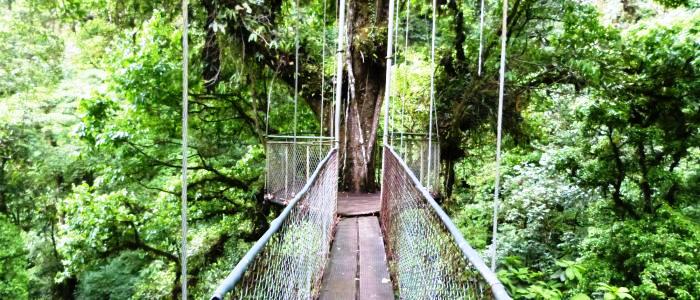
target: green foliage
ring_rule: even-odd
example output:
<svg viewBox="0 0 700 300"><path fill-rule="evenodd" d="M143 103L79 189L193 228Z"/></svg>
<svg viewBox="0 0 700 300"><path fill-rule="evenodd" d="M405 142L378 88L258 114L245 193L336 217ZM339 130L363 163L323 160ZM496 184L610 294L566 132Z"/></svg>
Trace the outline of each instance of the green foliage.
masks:
<svg viewBox="0 0 700 300"><path fill-rule="evenodd" d="M675 10L664 14L652 14L646 19L619 29L599 23L595 8L564 4L563 20L553 23L542 48L522 48L517 39L509 44L509 52L530 56L527 68L512 59L509 64L515 84L534 85L524 96L529 105L518 113L523 117L518 130L512 130L510 138L525 133L530 140L522 145L513 145L513 139L506 139L499 239L499 256L503 258L502 277L514 295L532 298L578 297L582 299L654 298L695 299L700 295L697 286L698 247L697 198L698 143L699 107L698 70L700 18L696 11ZM488 212L493 191L492 166L479 161L493 159L478 137L469 137L470 153L456 168L455 219L475 247L488 248L490 217ZM472 134L493 139L478 128ZM551 274L561 282L553 282L544 274ZM550 78L558 78L559 84L546 83ZM516 264L508 256L518 256ZM519 88L513 87L510 92L517 94ZM575 263L566 257L578 257Z"/></svg>
<svg viewBox="0 0 700 300"><path fill-rule="evenodd" d="M604 293L602 299L607 300L630 299L634 299L629 293L628 289L624 287L617 287L602 283L599 286L598 290Z"/></svg>
<svg viewBox="0 0 700 300"><path fill-rule="evenodd" d="M699 299L700 198L700 79L700 15L693 0L655 0L673 10L662 10L651 1L629 1L643 7L640 13L607 21L595 7L572 0L524 0L510 2L504 153L498 275L516 299ZM181 40L179 2L91 0L10 0L0 19L0 280L0 298L66 298L161 299L177 296L179 276L179 224L181 108ZM205 298L266 227L275 210L262 200L265 121L269 121L269 133L318 132L320 74L333 74L334 4L328 3L324 25L322 2L305 3L296 11L292 2L246 1L239 2L203 1L191 4L190 51L190 207L189 266L192 298ZM443 156L452 194L442 200L474 248L487 249L491 241L494 153L500 12L499 1L487 1L483 74L476 75L478 1L448 2L439 11L438 31L437 106ZM394 87L401 106L392 107L392 129L422 132L428 121L430 4L412 2L411 28L406 51L398 50ZM385 20L377 20L376 6L363 6L371 25L357 29L353 44L364 62L384 64L380 49L386 36ZM293 123L292 52L298 27L301 45L301 87L297 124ZM284 250L294 254L299 248L293 235L307 235L311 228L304 226L292 235ZM326 38L325 69L321 64L324 34ZM269 117L265 112L268 92L271 100ZM326 100L332 96L327 79Z"/></svg>
<svg viewBox="0 0 700 300"><path fill-rule="evenodd" d="M107 58L108 52L112 50L114 38L117 37L118 33L116 26L102 19L93 19L82 24L79 32L78 41L78 45L84 52L84 56L89 63L96 66L100 66Z"/></svg>
<svg viewBox="0 0 700 300"><path fill-rule="evenodd" d="M583 243L590 272L588 277L613 283L623 283L630 288L631 292L641 298L672 298L683 299L700 294L697 284L700 280L699 273L700 259L696 251L700 245L700 238L697 224L687 219L684 215L667 207L659 212L658 219L645 218L644 220L615 222L608 227L592 229L589 236Z"/></svg>
<svg viewBox="0 0 700 300"><path fill-rule="evenodd" d="M681 6L694 7L698 7L699 3L695 0L655 0L655 2L657 2L667 7L677 7Z"/></svg>
<svg viewBox="0 0 700 300"><path fill-rule="evenodd" d="M28 299L28 275L26 270L27 264L27 251L24 244L23 233L15 226L4 219L4 217L0 217L0 298L7 299Z"/></svg>
<svg viewBox="0 0 700 300"><path fill-rule="evenodd" d="M510 256L503 259L501 270L498 272L498 276L501 281L508 289L514 298L531 299L564 299L564 294L561 290L566 286L574 284L581 277L577 277L576 272L584 272L583 268L577 263L569 261L556 262L562 268L553 275L548 277L544 273L531 270L523 265L522 261L516 256ZM565 275L559 275L560 272Z"/></svg>
<svg viewBox="0 0 700 300"><path fill-rule="evenodd" d="M0 98L36 87L45 86L55 83L62 75L61 65L62 57L56 54L62 53L64 45L60 37L53 31L45 26L47 14L41 13L37 14L31 11L20 2L10 11L0 8Z"/></svg>
<svg viewBox="0 0 700 300"><path fill-rule="evenodd" d="M504 177L503 188L503 197L508 200L503 203L502 211L505 221L501 227L501 250L508 255L516 255L525 259L527 265L545 269L552 264L555 259L568 255L574 254L579 243L580 230L577 225L583 221L582 212L587 205L598 199L595 191L579 187L560 175L556 170L556 150L551 150L543 153L537 164L528 162L513 166Z"/></svg>
<svg viewBox="0 0 700 300"><path fill-rule="evenodd" d="M124 252L110 260L106 264L87 271L81 275L80 282L76 296L81 299L162 299L166 299L169 295L169 285L173 280L172 272L160 262L148 263L145 253L133 252Z"/></svg>

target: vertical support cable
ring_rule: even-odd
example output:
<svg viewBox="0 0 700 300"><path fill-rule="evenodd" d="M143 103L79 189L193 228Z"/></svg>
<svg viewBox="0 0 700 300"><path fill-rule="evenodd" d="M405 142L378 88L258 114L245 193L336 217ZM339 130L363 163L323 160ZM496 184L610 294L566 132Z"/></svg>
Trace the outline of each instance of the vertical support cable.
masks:
<svg viewBox="0 0 700 300"><path fill-rule="evenodd" d="M437 1L433 0L432 5L432 22L431 45L431 69L430 92L429 124L428 141L428 151L427 180L427 188L430 192L431 188L431 168L432 146L433 119L434 101L434 88L435 66L435 50L436 28L436 21Z"/></svg>
<svg viewBox="0 0 700 300"><path fill-rule="evenodd" d="M407 61L407 57L409 40L410 14L410 6L411 0L406 0L406 10L405 33L405 45L403 54L404 56L404 63L408 62ZM404 142L404 134L405 128L404 130L405 110L405 104L406 100L402 98L401 104L400 117L401 115L400 126L400 150L403 146ZM405 155L405 152L401 152Z"/></svg>
<svg viewBox="0 0 700 300"><path fill-rule="evenodd" d="M500 60L499 83L498 115L497 126L497 140L495 178L494 200L493 209L493 218L491 260L491 269L495 272L497 264L496 260L497 254L497 239L498 215L499 204L500 182L501 149L502 131L503 105L505 81L506 50L507 34L507 20L508 0L503 0L503 1L501 47Z"/></svg>
<svg viewBox="0 0 700 300"><path fill-rule="evenodd" d="M480 7L480 16L479 37L479 44L478 69L478 73L477 71L478 76L481 76L482 71L483 41L483 37L484 15L484 0L481 0Z"/></svg>
<svg viewBox="0 0 700 300"><path fill-rule="evenodd" d="M395 56L398 52L399 37L400 17L400 1L395 1L394 22L393 26L394 34L393 51ZM389 144L393 146L394 138L394 133L396 125L396 109L390 106L390 114L389 121L390 127L395 128L389 132ZM394 64L398 64L398 59L394 59L392 66L392 68ZM398 97L398 91L395 92L394 98ZM396 80L393 77L392 75L392 80ZM396 66L397 70L398 72L398 66Z"/></svg>
<svg viewBox="0 0 700 300"><path fill-rule="evenodd" d="M334 109L336 101L335 102L336 94L336 87L335 89L337 79L334 71L331 77L332 90L331 88L332 97L331 98L329 112L329 136L333 137L331 142L329 146L333 148L334 144L335 130L335 109ZM339 10L339 1L338 0L334 1L335 6L334 15L336 25L334 26L338 26L339 18L338 14ZM338 39L336 36L335 45L337 48ZM334 62L332 69L336 69L336 65Z"/></svg>
<svg viewBox="0 0 700 300"><path fill-rule="evenodd" d="M269 121L270 111L271 95L274 82L277 74L277 69L275 72L272 78L268 84L267 95L266 105L265 122L265 139L267 139L269 134ZM266 165L264 174L265 178L265 190L266 194L269 190L268 188L269 164L269 159L266 159ZM267 146L267 143L264 143L266 157L269 154Z"/></svg>
<svg viewBox="0 0 700 300"><path fill-rule="evenodd" d="M325 87L325 65L326 43L326 26L326 14L327 0L323 0L323 23L321 27L322 29L322 57L321 80L321 105L320 114L321 112L320 121L319 148L319 156L323 155L323 139L324 117Z"/></svg>
<svg viewBox="0 0 700 300"><path fill-rule="evenodd" d="M182 0L183 29L182 38L183 55L182 76L182 155L181 186L181 269L181 287L182 299L186 300L188 295L187 288L187 230L188 232L187 215L188 208L187 199L187 169L188 147L188 0Z"/></svg>
<svg viewBox="0 0 700 300"><path fill-rule="evenodd" d="M395 14L394 26L393 28L394 32L394 36L395 42L394 40L393 47L394 47L393 52L396 53L398 52L397 48L399 35L400 20L399 15L400 17L400 1L396 1L394 14Z"/></svg>
<svg viewBox="0 0 700 300"><path fill-rule="evenodd" d="M336 59L336 65L335 110L334 122L335 138L335 147L339 149L340 135L340 118L341 110L342 92L343 50L344 45L343 43L344 39L345 15L345 0L340 0L339 7L340 7L338 29Z"/></svg>
<svg viewBox="0 0 700 300"><path fill-rule="evenodd" d="M388 39L386 62L385 94L384 97L384 119L383 142L383 149L388 143L389 119L389 114L391 90L393 55L393 38L394 6L394 0L389 0L389 7L388 24L387 28L388 34L387 41ZM384 200L384 184L385 176L382 175L382 181L380 192L380 199ZM386 158L386 151L383 151L382 164L382 174L385 172Z"/></svg>
<svg viewBox="0 0 700 300"><path fill-rule="evenodd" d="M295 61L294 84L294 94L293 99L294 103L293 124L293 151L292 155L294 172L292 178L292 186L296 191L297 163L297 120L298 98L298 88L299 66L299 31L300 27L299 8L299 0L296 0L294 8L295 16Z"/></svg>
<svg viewBox="0 0 700 300"><path fill-rule="evenodd" d="M389 0L389 12L388 21L389 23L387 28L388 34L387 41L388 39L386 62L385 92L384 99L384 121L383 140L383 144L388 144L389 120L389 115L391 91L392 74L393 56L393 35L394 31L392 30L394 26L394 0Z"/></svg>

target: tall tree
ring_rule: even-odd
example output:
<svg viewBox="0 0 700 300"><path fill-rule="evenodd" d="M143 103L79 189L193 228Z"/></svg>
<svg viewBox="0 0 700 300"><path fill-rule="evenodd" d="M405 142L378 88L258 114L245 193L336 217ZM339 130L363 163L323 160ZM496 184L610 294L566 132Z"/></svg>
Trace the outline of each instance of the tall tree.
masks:
<svg viewBox="0 0 700 300"><path fill-rule="evenodd" d="M247 62L260 65L258 69L247 71L248 75L255 78L263 77L263 72L269 76L274 72L290 89L294 84L294 46L283 47L285 43L290 43L296 33L300 35L299 66L300 96L309 106L319 119L322 112L329 116L331 108L327 105L321 113L321 88L330 95L331 85L322 87L319 73L321 56L319 42L319 35L334 31L332 25L321 24L320 28L308 28L310 22L300 21L310 14L318 15L323 13L322 3L313 3L296 8L295 4L274 0L259 4L204 0L203 5L207 18L203 25L207 33L205 47L203 51L204 64L203 77L211 93L225 77L225 67L221 66L221 48L243 48L254 53L246 56ZM346 50L346 73L342 89L343 107L340 154L345 163L343 174L345 188L351 191L372 191L376 189L374 170L376 165L376 139L384 90L384 82L388 1L347 1ZM224 34L217 35L217 27L224 20L227 27ZM326 14L332 17L335 6L329 3ZM260 116L251 116L251 120Z"/></svg>

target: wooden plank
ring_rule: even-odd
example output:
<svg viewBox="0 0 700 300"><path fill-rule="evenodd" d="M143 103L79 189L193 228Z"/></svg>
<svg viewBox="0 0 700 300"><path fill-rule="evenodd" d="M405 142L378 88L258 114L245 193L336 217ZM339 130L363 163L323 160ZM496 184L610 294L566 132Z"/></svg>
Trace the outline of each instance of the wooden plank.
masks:
<svg viewBox="0 0 700 300"><path fill-rule="evenodd" d="M379 213L381 205L380 196L379 194L353 194L343 193L338 195L337 210L338 215L345 217L374 215Z"/></svg>
<svg viewBox="0 0 700 300"><path fill-rule="evenodd" d="M336 228L336 232L331 251L329 262L324 272L321 291L319 299L326 299L331 300L335 299L344 300L355 300L356 296L356 283L358 240L357 219L352 218L348 219L341 219Z"/></svg>
<svg viewBox="0 0 700 300"><path fill-rule="evenodd" d="M378 219L376 216L358 218L359 246L359 276L360 280L359 289L359 299L394 299L393 288L390 279L384 245Z"/></svg>

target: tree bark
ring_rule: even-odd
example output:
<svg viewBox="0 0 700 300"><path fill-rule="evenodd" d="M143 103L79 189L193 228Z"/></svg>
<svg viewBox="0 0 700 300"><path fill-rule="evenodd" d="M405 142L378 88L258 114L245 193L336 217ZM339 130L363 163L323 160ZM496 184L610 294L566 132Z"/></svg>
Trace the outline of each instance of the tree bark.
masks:
<svg viewBox="0 0 700 300"><path fill-rule="evenodd" d="M353 192L374 192L377 188L375 172L377 163L375 158L378 127L385 83L387 21L388 1L349 0L347 4L347 24L348 42L345 50L347 67L352 76L345 76L341 93L343 97L341 119L348 122L342 122L339 153L341 161L341 189ZM278 80L292 86L294 82L294 54L271 48L262 41L253 41L240 38L249 36L252 32L241 22L241 18L230 18L227 33L236 41L240 40L246 50L264 58L254 61L276 71ZM301 99L307 103L319 120L321 112L320 94L321 86L317 65L321 62L308 52L308 40L302 38L299 53L299 71ZM204 48L214 48L202 52L206 62L203 77L208 80L217 74L214 69L219 61L218 40L208 37ZM281 0L270 0L269 11L260 13L268 14L271 28L278 25L276 21L280 14ZM208 17L215 11L212 0L206 0L204 4ZM230 9L235 7L235 2L218 3ZM225 78L229 75L219 74L217 78ZM346 99L349 88L350 100ZM326 92L331 92L328 84ZM329 105L323 108L331 110ZM275 38L269 35L268 39Z"/></svg>
<svg viewBox="0 0 700 300"><path fill-rule="evenodd" d="M347 116L343 118L347 122L341 126L341 157L344 161L342 170L343 178L342 187L351 192L373 192L377 190L375 171L377 163L375 158L377 149L376 145L379 120L385 86L386 54L386 39L384 34L373 40L367 36L372 30L386 33L386 17L388 10L388 2L350 1L348 5L347 33L350 38L346 49L348 68L350 75L346 82L350 91L349 107L346 107Z"/></svg>

